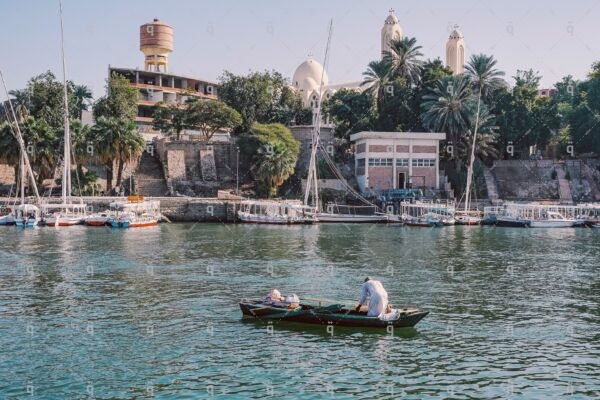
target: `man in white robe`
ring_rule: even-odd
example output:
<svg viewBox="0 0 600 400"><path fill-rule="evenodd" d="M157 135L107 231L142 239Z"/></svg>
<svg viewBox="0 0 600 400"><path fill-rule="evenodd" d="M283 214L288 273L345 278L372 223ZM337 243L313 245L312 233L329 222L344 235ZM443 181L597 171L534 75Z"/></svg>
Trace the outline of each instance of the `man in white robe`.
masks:
<svg viewBox="0 0 600 400"><path fill-rule="evenodd" d="M361 294L358 306L356 307L356 311L359 311L362 305L368 305L368 312L367 316L378 317L386 312L388 304L388 296L380 281L374 280L369 277L367 277L364 282L361 289Z"/></svg>

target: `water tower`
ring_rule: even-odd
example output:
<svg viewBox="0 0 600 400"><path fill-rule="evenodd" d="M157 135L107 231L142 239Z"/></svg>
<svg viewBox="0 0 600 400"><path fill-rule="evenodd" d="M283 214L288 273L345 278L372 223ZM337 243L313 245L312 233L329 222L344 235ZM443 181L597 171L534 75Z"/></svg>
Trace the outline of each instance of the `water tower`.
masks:
<svg viewBox="0 0 600 400"><path fill-rule="evenodd" d="M155 18L152 22L140 26L140 50L145 54L145 71L168 72L168 56L173 50L173 28L169 25L162 22Z"/></svg>

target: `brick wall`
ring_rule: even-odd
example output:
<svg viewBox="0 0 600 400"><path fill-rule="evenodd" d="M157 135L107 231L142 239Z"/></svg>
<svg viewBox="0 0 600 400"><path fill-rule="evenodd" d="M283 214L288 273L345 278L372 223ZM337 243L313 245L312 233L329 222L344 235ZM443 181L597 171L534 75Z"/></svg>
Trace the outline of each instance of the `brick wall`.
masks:
<svg viewBox="0 0 600 400"><path fill-rule="evenodd" d="M393 167L369 167L368 186L377 189L388 189L393 188L394 177L393 176Z"/></svg>
<svg viewBox="0 0 600 400"><path fill-rule="evenodd" d="M413 153L430 153L437 154L437 147L435 146L414 145L413 145Z"/></svg>
<svg viewBox="0 0 600 400"><path fill-rule="evenodd" d="M366 152L366 145L365 143L361 143L356 146L356 153L362 153Z"/></svg>
<svg viewBox="0 0 600 400"><path fill-rule="evenodd" d="M419 187L424 186L432 188L436 187L436 167L412 167L412 183L413 187Z"/></svg>
<svg viewBox="0 0 600 400"><path fill-rule="evenodd" d="M407 153L411 150L410 149L409 145L397 145L396 148L396 152L403 153Z"/></svg>

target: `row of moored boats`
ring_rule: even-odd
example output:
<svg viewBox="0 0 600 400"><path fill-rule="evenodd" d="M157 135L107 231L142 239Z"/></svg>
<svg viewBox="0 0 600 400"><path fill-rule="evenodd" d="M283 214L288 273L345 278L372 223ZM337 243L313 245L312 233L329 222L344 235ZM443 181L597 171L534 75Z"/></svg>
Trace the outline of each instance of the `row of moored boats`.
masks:
<svg viewBox="0 0 600 400"><path fill-rule="evenodd" d="M4 206L0 208L0 225L13 225L20 227L52 226L61 227L77 225L96 226L107 226L117 228L124 228L141 227L157 225L162 217L160 211L160 201L146 200L141 196L129 196L126 201L118 201L110 203L108 210L98 213L87 214L88 209L86 205L73 203L67 204L43 204L39 206L32 204L22 204L11 206Z"/></svg>

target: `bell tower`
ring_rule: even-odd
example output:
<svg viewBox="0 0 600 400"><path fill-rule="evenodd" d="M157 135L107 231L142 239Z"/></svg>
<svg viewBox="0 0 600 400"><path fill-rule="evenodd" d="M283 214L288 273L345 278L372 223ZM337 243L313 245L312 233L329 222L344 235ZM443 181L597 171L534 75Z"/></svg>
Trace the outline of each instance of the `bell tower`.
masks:
<svg viewBox="0 0 600 400"><path fill-rule="evenodd" d="M402 28L397 17L394 13L394 9L390 9L389 14L385 21L381 31L381 49L382 57L388 52L390 52L390 41L400 39L403 37L403 33Z"/></svg>
<svg viewBox="0 0 600 400"><path fill-rule="evenodd" d="M453 30L448 40L446 47L446 65L453 71L454 75L456 75L464 73L465 59L465 50L466 46L463 34L460 31L458 25L455 25Z"/></svg>

